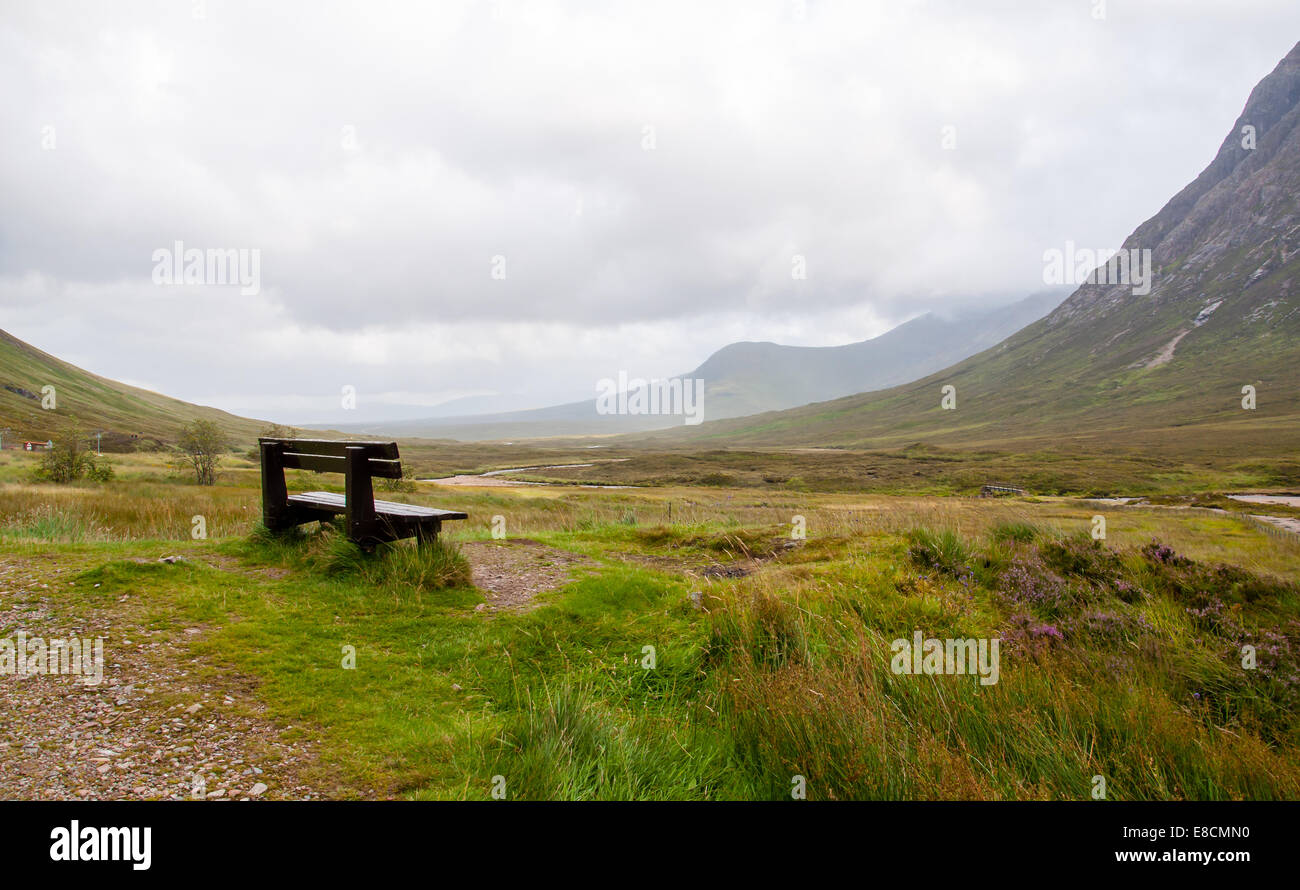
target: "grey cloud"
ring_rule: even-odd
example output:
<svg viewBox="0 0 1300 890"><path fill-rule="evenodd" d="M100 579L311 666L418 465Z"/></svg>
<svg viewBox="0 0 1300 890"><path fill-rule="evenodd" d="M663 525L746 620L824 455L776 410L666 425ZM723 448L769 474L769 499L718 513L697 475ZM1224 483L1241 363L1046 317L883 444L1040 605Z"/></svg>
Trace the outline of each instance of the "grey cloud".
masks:
<svg viewBox="0 0 1300 890"><path fill-rule="evenodd" d="M712 351L695 328L742 315L765 340L807 329L789 319L826 317L820 342L844 342L879 332L829 327L863 305L883 321L986 299L1011 300L1041 288L1041 251L1065 242L1114 247L1207 162L1256 81L1291 47L1300 15L1292 1L1110 3L1106 21L1093 21L1090 3L808 3L801 22L792 3L570 4L246 4L209 1L200 20L187 4L36 4L8 10L0 38L0 76L15 88L0 111L0 189L6 204L0 239L0 308L15 313L24 275L110 293L149 288L152 249L172 244L261 249L266 325L349 333L361 318L378 342L420 325L504 337L500 322L549 322L609 340L620 324L654 325L666 341ZM208 291L184 295L197 321L174 327L175 356L191 354L180 338L241 337L236 327L206 324L224 298ZM87 312L87 332L133 322L93 301L74 302L62 286L43 290L48 312ZM489 360L466 364L451 391L501 389L510 375ZM542 361L522 375L555 392L568 391L558 363ZM395 346L388 375L426 373ZM161 376L191 393L206 388L184 367ZM593 375L606 356L564 366L563 372ZM808 281L790 280L792 254L807 256ZM42 151L41 127L56 127L57 150ZM110 347L87 338L73 347L103 357ZM956 126L957 149L942 150L940 128ZM505 255L507 280L492 280L490 262ZM231 368L225 394L252 384ZM664 356L683 371L705 356ZM656 150L642 150L644 126L655 127Z"/></svg>

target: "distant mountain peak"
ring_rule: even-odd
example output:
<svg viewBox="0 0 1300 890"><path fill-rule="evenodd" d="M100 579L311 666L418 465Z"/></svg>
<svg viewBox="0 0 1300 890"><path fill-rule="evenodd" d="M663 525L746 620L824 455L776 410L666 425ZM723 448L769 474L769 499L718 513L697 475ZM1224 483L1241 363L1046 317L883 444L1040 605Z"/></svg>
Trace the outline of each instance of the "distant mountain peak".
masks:
<svg viewBox="0 0 1300 890"><path fill-rule="evenodd" d="M946 319L928 312L871 339L835 346L790 346L767 341L739 341L719 348L695 369L680 377L705 381L703 416L707 419L733 418L834 399L858 392L876 390L906 382L984 349L1050 311L1065 296L1060 290L1036 294L1012 304L966 310ZM475 439L576 435L640 431L681 425L681 418L672 416L598 416L594 401L583 401L532 410L459 417L441 417L368 424L366 430L394 434Z"/></svg>

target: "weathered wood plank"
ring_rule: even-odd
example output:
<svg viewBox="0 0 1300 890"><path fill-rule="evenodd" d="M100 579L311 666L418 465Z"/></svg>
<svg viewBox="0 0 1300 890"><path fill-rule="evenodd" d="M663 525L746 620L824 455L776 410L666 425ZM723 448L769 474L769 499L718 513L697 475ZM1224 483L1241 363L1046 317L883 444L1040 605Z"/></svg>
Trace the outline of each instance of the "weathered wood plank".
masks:
<svg viewBox="0 0 1300 890"><path fill-rule="evenodd" d="M311 470L319 472L329 472L346 473L346 458L318 454L285 452L280 455L283 468ZM368 459L369 475L384 478L402 478L400 461L390 460Z"/></svg>
<svg viewBox="0 0 1300 890"><path fill-rule="evenodd" d="M468 519L467 514L463 512L443 510L415 505L379 500L374 500L376 513L401 517L450 519ZM341 514L346 511L346 496L340 493L319 492L296 493L288 497L289 502Z"/></svg>
<svg viewBox="0 0 1300 890"><path fill-rule="evenodd" d="M338 457L345 457L347 447L365 447L368 458L394 460L399 458L398 445L394 442L351 441L343 440L322 440L260 437L259 442L281 443L288 453L316 454Z"/></svg>

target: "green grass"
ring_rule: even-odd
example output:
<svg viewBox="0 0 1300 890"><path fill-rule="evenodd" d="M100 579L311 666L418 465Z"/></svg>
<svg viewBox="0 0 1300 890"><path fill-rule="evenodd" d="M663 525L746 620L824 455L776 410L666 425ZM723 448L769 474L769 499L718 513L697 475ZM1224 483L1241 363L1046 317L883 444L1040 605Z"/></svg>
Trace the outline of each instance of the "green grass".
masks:
<svg viewBox="0 0 1300 890"><path fill-rule="evenodd" d="M423 798L486 798L501 775L511 798L617 799L781 798L795 775L806 776L811 798L1085 797L1093 774L1106 774L1112 798L1297 796L1294 718L1263 689L1250 691L1214 647L1180 649L1195 630L1169 602L1157 601L1136 611L1161 631L1141 631L1133 640L1152 657L1125 652L1126 639L1090 639L1083 630L1059 651L1007 656L998 686L981 688L966 677L897 677L887 669L888 640L917 626L936 636L993 634L1004 616L993 601L966 603L946 574L927 581L887 560L869 558L840 565L821 596L806 587L797 598L751 578L710 598L711 613L694 610L683 584L635 569L611 565L577 582L554 604L525 615L485 618L470 609L471 590L419 591L384 573L338 567L253 540L228 542L218 552L239 558L238 576L191 561L172 565L111 559L78 575L76 587L100 606L130 591L155 629L203 624L212 630L192 650L210 670L235 668L259 678L260 693L286 722L317 727L327 756L346 786ZM1292 591L1273 595L1267 607L1293 616L1298 604ZM260 568L294 566L284 578L261 575ZM355 670L344 669L345 646L355 651ZM656 665L645 669L646 646L655 647Z"/></svg>

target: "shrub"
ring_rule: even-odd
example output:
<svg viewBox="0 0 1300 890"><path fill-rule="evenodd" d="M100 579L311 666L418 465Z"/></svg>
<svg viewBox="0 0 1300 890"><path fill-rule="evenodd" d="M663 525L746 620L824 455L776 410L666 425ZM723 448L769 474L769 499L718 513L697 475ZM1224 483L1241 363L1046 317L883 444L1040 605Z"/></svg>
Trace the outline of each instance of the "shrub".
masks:
<svg viewBox="0 0 1300 890"><path fill-rule="evenodd" d="M1002 635L1003 644L1011 651L1016 651L1035 656L1040 655L1062 644L1065 638L1061 630L1055 625L1039 621L1028 614L1021 613L1011 617Z"/></svg>
<svg viewBox="0 0 1300 890"><path fill-rule="evenodd" d="M71 426L54 440L53 448L43 454L36 475L38 479L64 484L70 483L84 479L101 482L113 479L113 467L89 449L86 436L79 427Z"/></svg>
<svg viewBox="0 0 1300 890"><path fill-rule="evenodd" d="M1069 586L1065 579L1051 570L1039 557L1036 552L1014 556L1010 565L998 578L997 591L1007 601L1015 605L1036 608L1048 614L1055 614L1064 610L1071 602Z"/></svg>
<svg viewBox="0 0 1300 890"><path fill-rule="evenodd" d="M1128 612L1115 609L1090 609L1078 616L1065 619L1062 623L1061 630L1066 636L1085 638L1095 644L1113 647L1126 643L1135 643L1142 637L1155 634L1156 630L1141 612Z"/></svg>
<svg viewBox="0 0 1300 890"><path fill-rule="evenodd" d="M1141 549L1142 555L1149 561L1161 565L1186 566L1191 564L1191 560L1176 554L1172 548L1162 544L1154 539Z"/></svg>
<svg viewBox="0 0 1300 890"><path fill-rule="evenodd" d="M1144 599L1146 594L1140 585L1132 582L1118 553L1085 536L1076 536L1017 548L1005 568L998 572L991 585L1004 600L1016 606L1032 608L1045 617L1056 618L1070 613L1085 605L1099 603L1111 595L1130 603Z"/></svg>
<svg viewBox="0 0 1300 890"><path fill-rule="evenodd" d="M1038 548L1045 564L1063 576L1071 576L1098 583L1110 585L1121 576L1123 565L1117 553L1099 542L1084 535L1046 542Z"/></svg>
<svg viewBox="0 0 1300 890"><path fill-rule="evenodd" d="M1196 609L1214 608L1216 603L1224 605L1248 605L1258 603L1273 603L1283 598L1300 593L1300 588L1290 582L1277 580L1226 564L1204 565L1176 554L1169 548L1154 541L1141 549L1149 575L1147 584L1179 602Z"/></svg>

